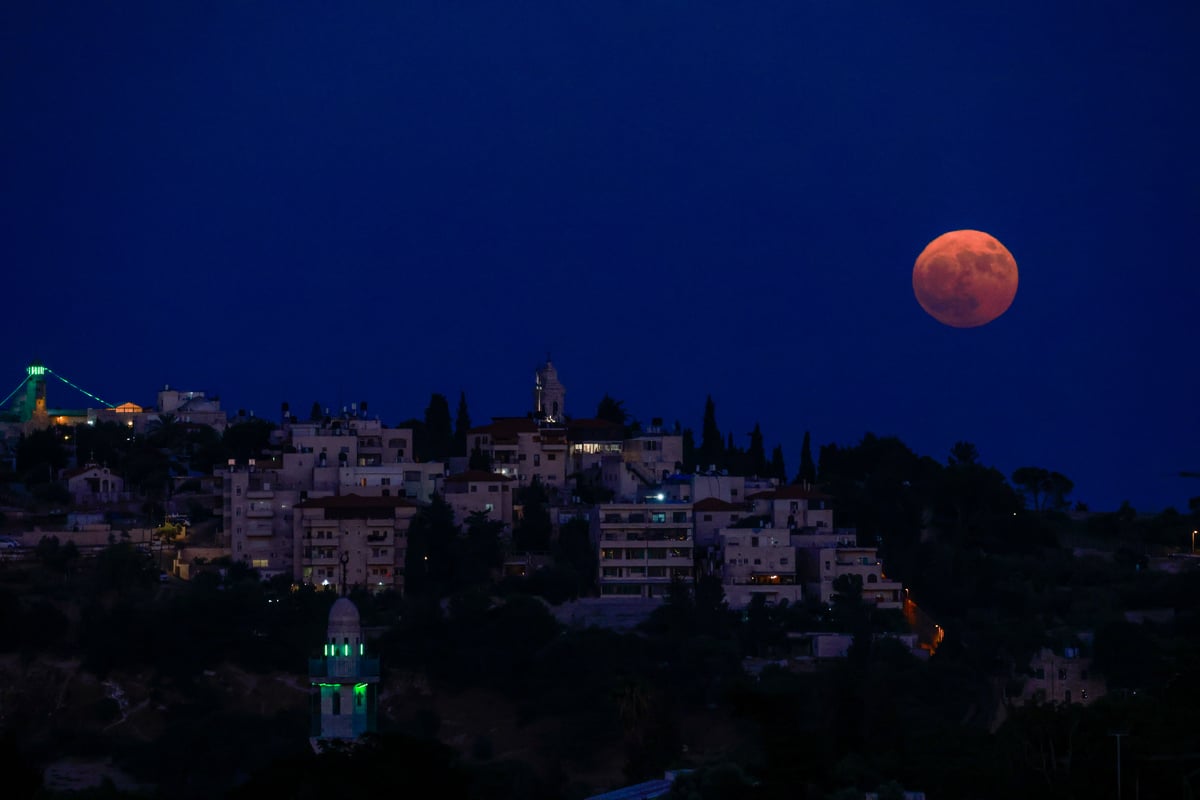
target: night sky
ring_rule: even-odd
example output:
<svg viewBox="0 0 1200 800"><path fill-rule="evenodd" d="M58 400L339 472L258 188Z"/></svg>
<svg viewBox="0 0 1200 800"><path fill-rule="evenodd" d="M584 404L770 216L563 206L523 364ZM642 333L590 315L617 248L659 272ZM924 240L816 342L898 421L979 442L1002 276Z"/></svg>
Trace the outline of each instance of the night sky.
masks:
<svg viewBox="0 0 1200 800"><path fill-rule="evenodd" d="M1200 484L1177 473L1200 470L1197 241L1200 199L1200 4L1184 2L729 2L27 2L0 8L0 261L5 271L0 394L16 386L34 358L110 402L151 404L164 384L220 396L223 407L277 420L282 400L303 417L314 400L335 409L362 400L388 424L423 415L432 391L467 400L474 423L530 410L533 373L549 352L567 389L567 414L590 417L606 392L645 423L656 416L699 432L706 396L713 396L719 428L744 447L756 421L795 473L805 430L814 444L854 445L869 431L944 462L955 441L974 442L984 463L1005 472L1030 464L1065 473L1091 510L1185 508ZM1016 256L1021 284L1008 312L983 328L953 329L929 317L913 298L912 263L934 236L965 227L992 233ZM50 385L50 405L84 405L66 386Z"/></svg>

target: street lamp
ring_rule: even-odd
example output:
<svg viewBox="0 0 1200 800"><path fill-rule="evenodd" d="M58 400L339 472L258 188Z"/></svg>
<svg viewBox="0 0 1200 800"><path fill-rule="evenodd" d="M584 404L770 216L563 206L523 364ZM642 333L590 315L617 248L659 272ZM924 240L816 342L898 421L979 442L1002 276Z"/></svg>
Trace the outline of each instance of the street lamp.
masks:
<svg viewBox="0 0 1200 800"><path fill-rule="evenodd" d="M1196 538L1198 531L1193 529L1192 534L1192 546L1191 548L1193 556L1196 554Z"/></svg>

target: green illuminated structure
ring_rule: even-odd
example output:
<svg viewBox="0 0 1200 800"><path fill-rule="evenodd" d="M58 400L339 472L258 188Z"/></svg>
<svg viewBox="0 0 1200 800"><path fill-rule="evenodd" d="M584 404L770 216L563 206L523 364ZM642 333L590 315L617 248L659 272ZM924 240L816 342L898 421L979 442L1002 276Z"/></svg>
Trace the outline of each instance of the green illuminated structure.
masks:
<svg viewBox="0 0 1200 800"><path fill-rule="evenodd" d="M380 671L378 658L367 658L359 613L353 602L346 597L339 597L331 608L322 657L308 660L311 688L311 739L314 749L320 752L322 740L354 740L362 734L376 731L377 707L377 687Z"/></svg>

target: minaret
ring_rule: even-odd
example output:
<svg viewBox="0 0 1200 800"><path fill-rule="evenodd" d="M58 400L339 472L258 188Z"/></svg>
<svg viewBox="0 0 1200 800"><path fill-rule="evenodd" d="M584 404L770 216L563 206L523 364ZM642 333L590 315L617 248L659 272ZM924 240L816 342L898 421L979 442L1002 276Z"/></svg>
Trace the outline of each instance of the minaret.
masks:
<svg viewBox="0 0 1200 800"><path fill-rule="evenodd" d="M535 372L534 403L534 412L536 420L554 423L558 423L563 420L565 412L565 388L558 379L556 370L547 354L546 364Z"/></svg>
<svg viewBox="0 0 1200 800"><path fill-rule="evenodd" d="M26 422L33 420L37 426L44 427L47 421L45 367L40 361L34 360L26 369L27 375L25 385L25 397L21 412L22 421Z"/></svg>
<svg viewBox="0 0 1200 800"><path fill-rule="evenodd" d="M352 741L363 734L376 731L377 705L377 686L380 674L379 659L366 657L364 638L358 609L347 596L337 598L330 610L323 658L309 660L312 705L310 741L315 751L320 752L322 741L335 740Z"/></svg>

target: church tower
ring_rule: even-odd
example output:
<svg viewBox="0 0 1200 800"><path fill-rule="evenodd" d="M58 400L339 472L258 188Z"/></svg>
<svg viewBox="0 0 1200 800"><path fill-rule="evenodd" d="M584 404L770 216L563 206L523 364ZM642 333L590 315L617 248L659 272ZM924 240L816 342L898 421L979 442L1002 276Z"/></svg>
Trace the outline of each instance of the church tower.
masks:
<svg viewBox="0 0 1200 800"><path fill-rule="evenodd" d="M534 402L534 415L539 422L562 423L565 413L565 388L559 380L555 368L547 355L546 364L535 372Z"/></svg>
<svg viewBox="0 0 1200 800"><path fill-rule="evenodd" d="M344 596L337 599L330 610L323 658L309 660L312 705L310 741L315 751L320 752L322 740L354 740L363 734L376 731L377 717L377 687L380 671L378 658L368 658L365 653L365 643L358 609L350 599Z"/></svg>

